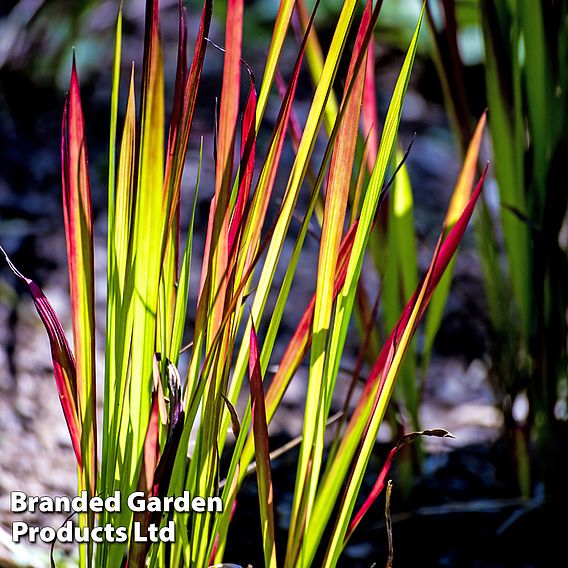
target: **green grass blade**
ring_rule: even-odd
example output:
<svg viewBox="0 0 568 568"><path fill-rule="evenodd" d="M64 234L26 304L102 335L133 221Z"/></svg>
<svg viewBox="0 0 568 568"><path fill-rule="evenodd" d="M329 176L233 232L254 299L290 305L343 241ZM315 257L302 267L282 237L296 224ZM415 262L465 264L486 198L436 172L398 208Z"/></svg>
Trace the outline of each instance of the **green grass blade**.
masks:
<svg viewBox="0 0 568 568"><path fill-rule="evenodd" d="M348 483L327 555L326 566L334 566L341 551L355 501L370 454L399 370L404 353L433 293L454 253L464 233L480 193L487 168L459 220L445 239L443 230L428 272L409 301L397 324L386 343L369 376L363 394L342 438L337 452L320 485L313 516L320 522L310 524L307 531L310 557L314 554L341 487L336 480L344 478L353 463L353 468Z"/></svg>
<svg viewBox="0 0 568 568"><path fill-rule="evenodd" d="M380 194L388 163L392 154L402 110L402 106L415 54L422 16L422 12L395 87L385 122L385 126L373 172L367 189L348 267L345 283L337 301L333 325L330 331L329 362L326 366L323 381L329 387L328 399L325 403L328 409L331 399L331 392L338 372L341 355L346 336L365 250L371 228L379 202ZM308 523L299 558L302 565L309 565L314 554L319 540L310 529L313 523ZM327 518L317 515L318 522L324 524Z"/></svg>
<svg viewBox="0 0 568 568"><path fill-rule="evenodd" d="M188 229L186 243L183 256L177 290L172 339L172 344L170 348L170 353L175 357L173 361L177 366L177 360L182 346L183 336L187 311L190 276L194 227L197 199L201 175L202 154L203 148L203 140L200 146L198 169L194 193L194 198L190 223Z"/></svg>
<svg viewBox="0 0 568 568"><path fill-rule="evenodd" d="M405 300L410 297L418 282L416 239L414 223L414 207L411 183L406 167L403 166L396 177L389 201L388 224L387 228L388 252L383 280L383 321L386 332L394 327L403 308ZM417 383L415 347L412 342L409 346L410 352L401 370L401 376L398 382L398 393L407 409L412 429L418 427L419 388ZM399 149L396 155L398 163L402 157Z"/></svg>
<svg viewBox="0 0 568 568"><path fill-rule="evenodd" d="M345 107L332 155L326 194L316 285L309 378L304 421L303 437L296 479L295 497L292 510L291 527L289 534L287 557L293 557L302 533L303 519L309 520L310 507L314 497L315 482L318 478L326 419L323 402L328 396L326 384L321 381L324 369L328 331L332 314L334 282L347 206L356 145L365 74L365 62L356 70L359 53L366 53L366 47L363 43L370 23L371 13L368 9L364 14L355 44L347 77L347 84L353 83L350 99L342 102ZM305 510L300 509L300 494L306 491Z"/></svg>
<svg viewBox="0 0 568 568"><path fill-rule="evenodd" d="M258 98L256 117L256 131L260 126L276 72L282 49L296 0L282 0L280 3L275 23L271 42L266 60L265 68L262 82Z"/></svg>
<svg viewBox="0 0 568 568"><path fill-rule="evenodd" d="M144 441L145 428L150 410L151 395L152 363L155 350L155 335L162 253L163 202L162 188L164 160L164 113L163 72L158 33L158 1L152 0L147 12L145 49L140 118L140 140L138 160L138 177L134 217L133 240L134 275L133 318L132 368L130 386L130 420L133 433L130 468L125 474L132 485L138 468Z"/></svg>

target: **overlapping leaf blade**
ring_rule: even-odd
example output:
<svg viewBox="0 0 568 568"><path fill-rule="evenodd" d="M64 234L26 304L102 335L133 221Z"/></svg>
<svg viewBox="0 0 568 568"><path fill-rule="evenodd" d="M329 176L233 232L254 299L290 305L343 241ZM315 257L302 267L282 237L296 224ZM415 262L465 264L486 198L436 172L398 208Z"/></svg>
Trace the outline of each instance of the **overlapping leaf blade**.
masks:
<svg viewBox="0 0 568 568"><path fill-rule="evenodd" d="M254 324L251 328L250 343L250 358L249 365L250 385L252 404L252 416L257 470L258 492L261 517L265 566L272 568L276 566L276 556L274 514L274 500L271 474L267 426L263 384L260 368L258 343Z"/></svg>

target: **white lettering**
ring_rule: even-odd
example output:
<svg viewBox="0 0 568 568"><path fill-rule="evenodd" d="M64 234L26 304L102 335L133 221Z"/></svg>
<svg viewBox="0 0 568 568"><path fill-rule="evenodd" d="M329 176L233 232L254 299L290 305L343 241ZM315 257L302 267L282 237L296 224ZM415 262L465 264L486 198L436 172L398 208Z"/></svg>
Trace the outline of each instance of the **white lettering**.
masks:
<svg viewBox="0 0 568 568"><path fill-rule="evenodd" d="M44 527L40 529L39 536L40 540L41 540L46 543L50 543L54 541L56 536L56 532L54 528L47 526L49 527Z"/></svg>
<svg viewBox="0 0 568 568"><path fill-rule="evenodd" d="M207 500L207 510L210 512L222 512L223 510L223 502L221 498L219 497L208 497Z"/></svg>
<svg viewBox="0 0 568 568"><path fill-rule="evenodd" d="M27 523L21 521L17 521L12 523L12 541L17 544L20 540L20 537L24 535L28 532L29 527L28 527Z"/></svg>
<svg viewBox="0 0 568 568"><path fill-rule="evenodd" d="M104 508L107 512L120 512L120 491L115 491L114 495L110 496L105 499L105 503Z"/></svg>
<svg viewBox="0 0 568 568"><path fill-rule="evenodd" d="M128 538L128 533L126 527L122 526L120 526L115 529L115 537L114 542L122 543L127 542Z"/></svg>
<svg viewBox="0 0 568 568"><path fill-rule="evenodd" d="M166 526L162 527L159 532L159 541L164 542L168 542L172 543L175 542L175 521L169 521Z"/></svg>
<svg viewBox="0 0 568 568"><path fill-rule="evenodd" d="M73 511L78 512L88 512L87 491L83 490L80 495L73 498L71 502L71 506Z"/></svg>
<svg viewBox="0 0 568 568"><path fill-rule="evenodd" d="M94 512L98 513L102 512L103 506L103 500L101 497L95 496L90 500L89 507L92 512Z"/></svg>
<svg viewBox="0 0 568 568"><path fill-rule="evenodd" d="M22 512L26 511L27 507L27 493L20 491L12 491L10 494L10 511L15 513Z"/></svg>
<svg viewBox="0 0 568 568"><path fill-rule="evenodd" d="M129 496L127 501L128 507L132 512L145 512L146 503L144 497L144 492L135 492L130 495Z"/></svg>
<svg viewBox="0 0 568 568"><path fill-rule="evenodd" d="M191 502L192 510L198 513L202 513L205 512L205 508L206 502L204 498L202 497L194 497Z"/></svg>

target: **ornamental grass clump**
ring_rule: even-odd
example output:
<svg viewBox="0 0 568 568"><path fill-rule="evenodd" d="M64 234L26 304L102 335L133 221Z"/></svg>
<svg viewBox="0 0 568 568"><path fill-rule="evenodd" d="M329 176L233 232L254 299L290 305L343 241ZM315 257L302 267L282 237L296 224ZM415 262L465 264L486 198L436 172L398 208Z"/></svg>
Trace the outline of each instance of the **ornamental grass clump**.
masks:
<svg viewBox="0 0 568 568"><path fill-rule="evenodd" d="M36 284L9 265L28 287L49 336L56 382L78 465L78 489L91 497L121 495L120 511L83 512L77 520L82 527L127 526L128 542L90 542L80 545L81 566L206 566L222 562L240 487L252 468L256 471L265 566L311 566L317 556L324 566L335 566L347 540L384 484L384 471L360 513L354 510L374 444L406 352L435 290L454 255L473 212L486 173L472 190L480 136L473 141L426 275L407 286L390 334L376 356L354 411L342 418L329 454L324 440L348 331L355 311L361 319L360 286L363 262L390 182L387 173L403 160L397 151L399 123L422 22L421 14L400 71L379 136L377 121L368 120L375 96L372 77L373 32L382 5L345 0L318 77L305 123L301 128L292 110L305 53L317 62L317 45L310 40L316 9L303 20L300 46L287 84L281 79L280 111L266 147L257 146L257 136L275 80L295 1L281 0L260 88L251 69L242 60L244 0L228 0L226 18L223 77L215 128L215 190L210 205L201 273L191 275L193 223L199 180L198 173L188 234L180 235L182 178L204 62L212 13L212 1L204 1L198 35L188 64L186 17L180 3L177 67L169 127L165 123L163 62L160 44L158 0L147 0L143 68L131 71L124 120L119 124L122 17L118 15L111 101L108 191L108 253L103 422L97 422L95 378L95 323L93 229L87 146L77 70L73 62L70 89L64 106L61 147L64 212L73 324L73 353L54 311ZM277 542L268 427L302 360L310 361L306 400L287 542ZM322 221L314 296L310 299L289 296L308 228L314 215ZM135 493L156 497L222 498L222 511L129 509L128 498ZM303 315L280 360L272 356L286 304L303 305ZM277 175L286 180L284 195L271 225L266 218ZM395 178L394 216L411 204L411 187ZM273 280L286 238L295 242L282 283ZM137 537L171 526L176 530L174 542L141 542ZM193 329L186 331L190 277L198 292ZM280 161L289 134L296 157L289 172ZM349 62L343 89L334 106L337 71L343 61ZM323 157L316 160L313 151L324 121L328 129ZM403 245L394 237L387 241L391 255L405 255ZM179 376L181 350L189 350L188 370ZM270 290L279 290L271 313L265 310ZM248 403L240 418L236 409L238 396L247 396ZM293 215L302 219L299 231L289 232ZM270 382L265 380L269 362L278 368ZM300 191L308 194L306 208L298 208ZM447 436L442 429L413 434ZM229 467L221 469L220 456L227 456ZM135 87L137 75L142 77L139 96Z"/></svg>
<svg viewBox="0 0 568 568"><path fill-rule="evenodd" d="M564 458L568 423L566 409L568 376L567 349L568 264L566 234L568 204L564 161L568 151L568 4L561 2L511 2L482 0L470 14L475 17L484 48L484 67L486 100L490 110L488 123L495 163L498 210L493 210L491 200L482 200L477 224L478 246L491 324L491 367L489 375L503 414L505 441L517 473L518 492L526 498L539 494L542 486L550 499L564 498L567 463ZM439 72L448 114L453 119L458 141L465 153L470 137L470 113L477 101L465 81L467 71L459 39L467 27L467 16L458 3L438 0L439 7L445 17L437 21L434 9L436 2L428 3L426 13L433 35L433 57ZM514 407L527 410L515 412Z"/></svg>

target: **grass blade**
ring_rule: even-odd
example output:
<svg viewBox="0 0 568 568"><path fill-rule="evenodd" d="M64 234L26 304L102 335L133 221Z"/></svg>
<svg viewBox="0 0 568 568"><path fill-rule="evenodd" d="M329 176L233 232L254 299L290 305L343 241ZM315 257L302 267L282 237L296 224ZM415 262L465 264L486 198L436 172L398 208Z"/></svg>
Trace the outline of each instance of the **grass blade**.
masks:
<svg viewBox="0 0 568 568"><path fill-rule="evenodd" d="M75 360L66 338L60 322L53 308L37 284L32 280L21 274L8 257L4 249L0 247L10 268L17 278L27 286L39 316L47 332L50 343L55 381L66 422L71 438L72 444L79 467L82 468L81 439L81 426L77 406L77 392Z"/></svg>
<svg viewBox="0 0 568 568"><path fill-rule="evenodd" d="M444 437L455 438L452 434L446 430L442 429L434 429L410 433L406 435L391 449L374 485L369 495L359 510L354 516L350 524L344 541L347 542L363 518L380 494L385 486L386 478L390 471L395 456L402 447L422 436Z"/></svg>
<svg viewBox="0 0 568 568"><path fill-rule="evenodd" d="M418 267L414 218L414 204L411 184L407 170L404 165L396 176L389 203L387 233L388 247L382 285L383 289L383 322L386 335L395 326L407 298L411 296L418 283ZM417 384L415 346L411 344L409 354L401 370L401 376L398 382L399 389L397 393L407 408L412 429L418 426L419 389ZM401 153L398 149L396 161L400 161Z"/></svg>
<svg viewBox="0 0 568 568"><path fill-rule="evenodd" d="M310 360L310 371L304 421L303 438L299 459L291 524L292 529L289 534L287 557L293 557L302 533L297 532L305 523L297 521L305 516L309 520L309 511L314 497L315 485L318 476L326 420L325 401L329 396L330 386L321 380L324 370L326 355L327 334L332 314L334 282L349 193L365 76L365 66L364 61L355 74L359 53L367 50L363 43L370 25L371 11L366 9L360 25L347 76L347 85L353 83L350 99L346 100L347 90L342 103L345 108L332 155L327 187L317 276L312 333L312 346ZM306 510L302 511L299 505L299 494L307 490ZM312 473L308 478L307 472L309 466Z"/></svg>
<svg viewBox="0 0 568 568"><path fill-rule="evenodd" d="M158 307L158 295L162 256L162 233L165 222L163 218L163 196L162 192L164 153L163 147L164 133L164 113L163 74L158 29L158 0L147 0L145 44L140 112L140 138L138 160L137 185L134 218L133 237L134 279L132 352L136 354L132 359L130 390L130 419L133 435L130 454L129 471L124 472L126 483L134 484L142 453L146 426L150 412L153 357L156 347L155 333Z"/></svg>
<svg viewBox="0 0 568 568"><path fill-rule="evenodd" d="M70 90L65 105L63 118L61 147L63 202L72 313L74 348L77 367L77 399L82 427L81 434L81 450L83 458L84 487L94 496L97 472L96 453L96 391L95 368L95 324L93 235L90 184L83 116L75 61L73 61Z"/></svg>
<svg viewBox="0 0 568 568"><path fill-rule="evenodd" d="M487 166L460 218L444 239L445 230L443 230L437 249L427 274L422 280L403 312L400 319L383 348L368 378L363 394L342 438L334 461L321 483L314 513L314 517L320 520L330 518L331 506L340 490L336 480L344 477L350 463L354 463L354 467L335 528L332 542L328 550L326 565L333 565L341 550L348 523L370 454L402 361L402 357L436 287L455 252L464 233L480 193L487 169ZM309 528L315 540L314 545L321 534L322 528L313 523ZM351 461L363 439L357 459Z"/></svg>
<svg viewBox="0 0 568 568"><path fill-rule="evenodd" d="M65 102L62 124L61 155L63 207L69 276L77 386L77 408L81 425L81 450L83 467L79 468L78 491L87 490L90 496L96 495L97 473L96 385L95 362L95 323L93 234L90 181L84 123L75 59L73 58L70 89ZM80 556L82 563L91 562L93 547L91 542L80 546ZM95 515L91 512L79 514L79 526L95 526Z"/></svg>
<svg viewBox="0 0 568 568"><path fill-rule="evenodd" d="M154 484L154 475L158 461L160 448L159 441L160 417L159 417L158 394L154 393L149 422L147 427L142 460L142 464L138 481L137 490L144 493L148 497L152 496ZM146 555L149 547L149 543L135 540L131 534L131 543L128 550L128 564L129 568L142 568L145 564ZM133 521L140 523L140 534L145 535L147 534L148 523L150 514L144 511L134 513Z"/></svg>
<svg viewBox="0 0 568 568"><path fill-rule="evenodd" d="M276 555L274 521L274 512L273 489L271 477L270 458L267 423L264 396L263 383L261 375L257 337L253 323L251 328L250 341L250 357L249 364L250 386L252 405L252 415L257 471L258 493L261 517L265 566L272 568L276 566Z"/></svg>
<svg viewBox="0 0 568 568"><path fill-rule="evenodd" d="M480 119L470 142L462 169L456 184L445 219L445 225L448 231L454 225L470 196L478 163L479 151L486 123L486 111ZM424 374L429 366L430 357L435 337L442 321L444 310L450 289L454 266L454 262L452 262L441 280L435 293L431 299L425 325L422 369Z"/></svg>

